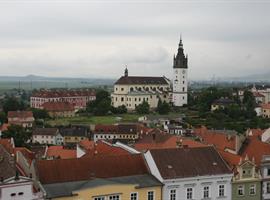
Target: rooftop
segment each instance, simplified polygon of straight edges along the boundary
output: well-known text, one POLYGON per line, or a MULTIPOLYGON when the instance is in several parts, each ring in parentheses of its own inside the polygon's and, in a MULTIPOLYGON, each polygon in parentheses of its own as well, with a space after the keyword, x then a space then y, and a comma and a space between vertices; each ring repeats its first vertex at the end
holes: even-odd
POLYGON ((8 118, 33 118, 33 114, 32 111, 8 111, 8 118))
POLYGON ((118 79, 115 84, 150 84, 161 85, 165 85, 169 84, 167 79, 164 77, 151 77, 135 76, 123 76, 118 79))

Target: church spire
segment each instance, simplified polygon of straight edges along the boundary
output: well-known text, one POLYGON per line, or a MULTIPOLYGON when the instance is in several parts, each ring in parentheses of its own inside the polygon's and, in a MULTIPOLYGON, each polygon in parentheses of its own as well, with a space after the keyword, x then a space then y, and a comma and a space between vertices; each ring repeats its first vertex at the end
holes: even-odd
POLYGON ((182 36, 181 34, 180 36, 179 49, 183 49, 182 36))
POLYGON ((125 69, 124 76, 127 77, 128 76, 128 72, 127 65, 125 69))

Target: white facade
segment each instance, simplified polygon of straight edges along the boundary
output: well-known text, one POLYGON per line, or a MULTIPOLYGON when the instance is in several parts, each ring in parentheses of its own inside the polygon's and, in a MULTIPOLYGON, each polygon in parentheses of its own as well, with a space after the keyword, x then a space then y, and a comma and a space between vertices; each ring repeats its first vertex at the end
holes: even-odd
POLYGON ((187 104, 188 97, 187 93, 188 87, 188 82, 187 78, 188 74, 188 69, 174 68, 173 71, 174 71, 173 78, 173 95, 172 100, 173 98, 173 104, 176 106, 182 106, 186 104, 187 104))
POLYGON ((63 143, 64 138, 58 133, 57 135, 33 135, 32 137, 32 141, 33 143, 46 144, 58 145, 62 145, 63 143))
POLYGON ((0 185, 0 199, 7 200, 40 200, 44 199, 43 196, 44 195, 40 192, 36 193, 33 192, 33 182, 31 179, 24 177, 19 177, 18 181, 17 179, 16 181, 15 177, 13 177, 6 180, 2 183, 0 185))
POLYGON ((266 156, 263 156, 261 167, 262 184, 262 198, 263 200, 267 200, 270 199, 270 155, 266 156))
POLYGON ((232 200, 232 192, 231 181, 233 174, 210 175, 206 176, 199 176, 187 178, 164 179, 161 175, 149 150, 144 155, 147 163, 152 174, 160 181, 164 184, 162 191, 162 200, 186 200, 190 199, 194 200, 209 199, 232 200), (203 196, 207 194, 209 196, 203 196))

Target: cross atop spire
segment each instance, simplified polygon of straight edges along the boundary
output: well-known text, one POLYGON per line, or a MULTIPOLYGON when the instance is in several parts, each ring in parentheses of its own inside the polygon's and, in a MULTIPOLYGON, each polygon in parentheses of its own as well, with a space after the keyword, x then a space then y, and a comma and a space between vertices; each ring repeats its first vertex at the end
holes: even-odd
POLYGON ((126 66, 124 74, 126 78, 128 76, 128 72, 127 65, 126 66))
POLYGON ((183 49, 182 36, 182 34, 180 34, 180 37, 179 48, 183 49))

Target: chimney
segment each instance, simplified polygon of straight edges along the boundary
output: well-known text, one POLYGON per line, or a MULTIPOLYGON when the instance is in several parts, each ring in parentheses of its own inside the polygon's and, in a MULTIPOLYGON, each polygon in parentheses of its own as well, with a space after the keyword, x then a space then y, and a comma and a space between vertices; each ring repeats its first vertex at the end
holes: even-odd
POLYGON ((154 133, 153 132, 152 137, 152 138, 154 142, 156 138, 156 134, 154 133))

